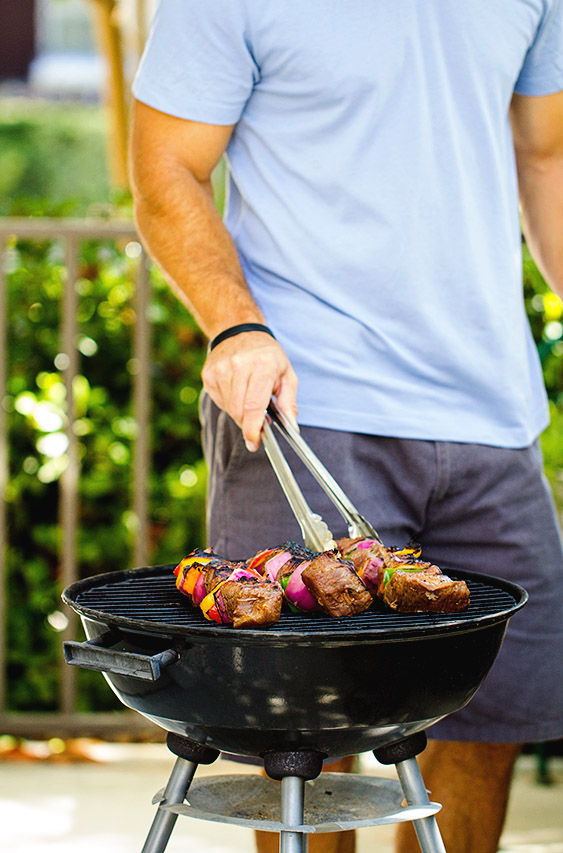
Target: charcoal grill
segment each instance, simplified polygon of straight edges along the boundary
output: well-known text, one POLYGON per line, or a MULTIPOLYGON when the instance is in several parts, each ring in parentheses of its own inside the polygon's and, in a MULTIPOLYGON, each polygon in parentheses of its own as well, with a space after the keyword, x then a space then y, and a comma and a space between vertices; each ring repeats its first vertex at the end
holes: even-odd
MULTIPOLYGON (((166 790, 157 800, 159 808, 142 853, 163 853, 178 813, 256 826, 260 822, 226 807, 221 814, 202 814, 201 808, 183 804, 198 764, 212 762, 221 750, 242 755, 263 756, 268 775, 282 781, 281 812, 277 820, 270 815, 264 828, 278 827, 282 853, 305 852, 307 834, 336 826, 326 814, 317 823, 304 821, 305 786, 319 774, 323 758, 373 750, 378 758, 397 765, 400 783, 391 811, 372 819, 366 816, 338 823, 340 828, 397 820, 413 820, 423 852, 436 853, 443 850, 433 815, 440 807, 429 802, 414 758, 425 742, 424 729, 466 704, 475 693, 498 653, 508 620, 527 601, 524 589, 502 580, 469 572, 447 572, 451 577, 467 581, 472 599, 468 611, 456 614, 394 614, 375 605, 367 611, 351 618, 335 619, 318 614, 285 614, 271 628, 239 630, 209 622, 176 589, 171 565, 107 573, 78 582, 64 591, 63 600, 80 615, 88 641, 64 643, 68 663, 101 671, 122 702, 168 730, 168 745, 178 757, 166 790), (404 794, 408 806, 400 806, 404 794)), ((349 778, 342 785, 362 785, 358 778, 349 778)), ((207 795, 195 782, 194 795, 207 795)), ((234 787, 243 790, 246 776, 234 787)))

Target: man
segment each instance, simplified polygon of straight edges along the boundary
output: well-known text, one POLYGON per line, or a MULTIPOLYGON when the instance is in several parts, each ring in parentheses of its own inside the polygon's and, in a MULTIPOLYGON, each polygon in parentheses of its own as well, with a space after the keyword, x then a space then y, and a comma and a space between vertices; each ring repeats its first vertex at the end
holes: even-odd
MULTIPOLYGON (((210 469, 209 504, 210 544, 224 556, 238 558, 300 534, 258 444, 266 406, 271 394, 303 434, 388 545, 419 539, 425 557, 442 565, 502 575, 522 584, 530 592, 530 603, 512 621, 497 661, 472 703, 428 731, 432 740, 420 760, 424 781, 444 807, 438 819, 448 853, 496 851, 503 824, 512 769, 521 744, 563 736, 562 618, 563 558, 552 504, 543 480, 537 438, 547 423, 545 392, 522 301, 518 182, 526 238, 551 288, 563 296, 563 2, 557 0, 472 0, 468 3, 311 0, 162 0, 134 88, 136 100, 132 140, 132 171, 138 228, 153 257, 213 343, 202 374, 204 445, 210 469), (213 206, 210 175, 225 152, 229 167, 229 203, 224 225, 213 206)), ((307 498, 338 536, 345 532, 326 499, 296 465, 307 498)), ((353 850, 349 837, 313 839, 310 850, 353 850)), ((400 850, 411 850, 415 842, 404 826, 397 836, 400 850)))

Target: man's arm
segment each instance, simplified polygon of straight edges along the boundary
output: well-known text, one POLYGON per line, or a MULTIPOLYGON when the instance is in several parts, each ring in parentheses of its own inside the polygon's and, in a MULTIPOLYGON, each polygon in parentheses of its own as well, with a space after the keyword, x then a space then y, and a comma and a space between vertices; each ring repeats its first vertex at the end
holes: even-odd
POLYGON ((563 299, 563 91, 552 95, 534 96, 514 95, 511 106, 511 117, 518 174, 523 227, 526 239, 535 260, 551 289, 563 299))
MULTIPOLYGON (((151 256, 160 267, 174 291, 189 309, 204 332, 211 339, 228 327, 247 322, 265 322, 247 287, 235 247, 214 205, 211 187, 211 174, 226 149, 233 128, 188 121, 165 114, 137 101, 134 105, 130 155, 132 184, 138 230, 151 256)), ((208 356, 202 374, 204 386, 216 404, 227 411, 240 426, 249 449, 258 447, 265 409, 273 393, 280 407, 295 423, 297 379, 280 345, 266 333, 248 332, 223 341, 208 356)))

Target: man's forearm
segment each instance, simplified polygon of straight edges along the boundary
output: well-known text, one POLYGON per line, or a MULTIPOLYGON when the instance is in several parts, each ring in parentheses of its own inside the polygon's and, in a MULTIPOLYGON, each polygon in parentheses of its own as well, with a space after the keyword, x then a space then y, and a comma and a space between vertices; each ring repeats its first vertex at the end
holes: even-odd
POLYGON ((518 160, 518 169, 523 228, 526 239, 535 261, 551 289, 563 299, 563 156, 553 157, 537 157, 521 155, 518 160))
POLYGON ((200 182, 183 165, 177 164, 173 170, 169 169, 162 175, 155 190, 138 185, 135 192, 135 215, 139 232, 151 256, 160 267, 171 286, 191 312, 206 335, 211 338, 227 327, 241 322, 264 322, 263 316, 254 302, 246 285, 236 249, 214 205, 210 182, 200 182))
MULTIPOLYGON (((234 126, 204 124, 179 118, 159 111, 139 101, 133 103, 130 156, 132 186, 138 230, 150 254, 159 265, 170 285, 194 316, 201 328, 210 339, 230 326, 251 322, 263 323, 264 319, 246 284, 236 249, 215 207, 212 196, 210 176, 228 146, 234 126)), ((280 343, 264 331, 254 330, 224 339, 207 356, 202 372, 203 385, 215 403, 240 426, 249 451, 258 449, 266 408, 272 396, 276 397, 281 410, 294 422, 297 414, 296 396, 297 377, 280 343)))

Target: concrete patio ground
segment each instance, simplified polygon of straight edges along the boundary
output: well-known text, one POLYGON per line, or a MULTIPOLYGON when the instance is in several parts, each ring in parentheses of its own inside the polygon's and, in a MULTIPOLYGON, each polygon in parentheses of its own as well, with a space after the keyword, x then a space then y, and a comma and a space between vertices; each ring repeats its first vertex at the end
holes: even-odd
MULTIPOLYGON (((40 759, 33 761, 0 760, 0 851, 7 853, 140 853, 155 810, 151 803, 152 796, 166 784, 174 759, 163 744, 115 744, 93 743, 84 751, 88 760, 66 763, 40 759)), ((537 783, 535 759, 531 756, 523 756, 518 760, 507 823, 500 847, 506 853, 563 853, 563 758, 553 757, 549 765, 552 785, 537 783)), ((254 853, 251 829, 180 817, 165 853, 254 853)), ((361 828, 358 832, 358 853, 391 853, 393 826, 361 828)), ((254 768, 222 760, 211 766, 198 768, 198 776, 228 773, 255 773, 254 768)), ((395 769, 380 766, 370 754, 363 754, 360 763, 360 773, 394 779, 395 769)))

